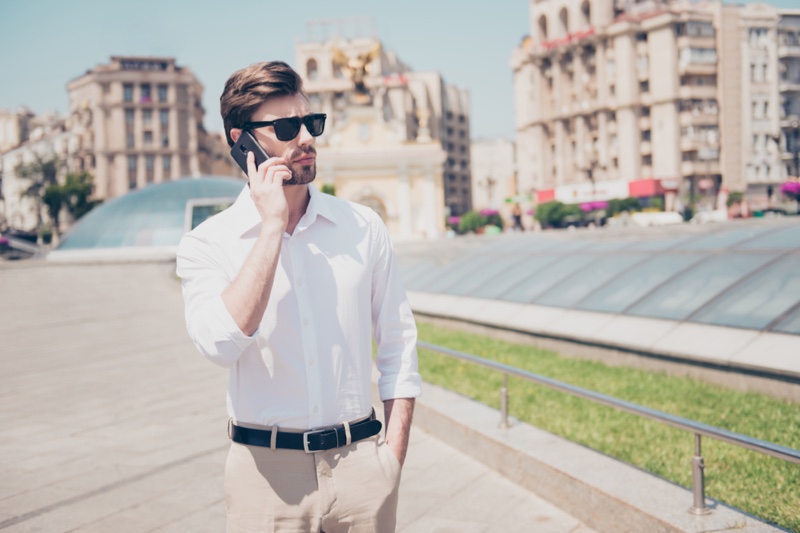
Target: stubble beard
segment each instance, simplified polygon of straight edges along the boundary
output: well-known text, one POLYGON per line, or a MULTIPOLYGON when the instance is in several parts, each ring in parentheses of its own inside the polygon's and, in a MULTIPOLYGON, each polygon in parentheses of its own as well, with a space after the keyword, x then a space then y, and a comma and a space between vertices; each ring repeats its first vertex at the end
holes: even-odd
MULTIPOLYGON (((292 177, 290 179, 283 182, 283 186, 292 185, 303 185, 313 182, 316 176, 316 159, 312 165, 305 165, 297 163, 291 163, 289 167, 292 173, 292 177)), ((306 150, 298 151, 292 154, 292 159, 298 159, 304 154, 312 154, 316 155, 316 151, 312 146, 310 150, 306 150)))

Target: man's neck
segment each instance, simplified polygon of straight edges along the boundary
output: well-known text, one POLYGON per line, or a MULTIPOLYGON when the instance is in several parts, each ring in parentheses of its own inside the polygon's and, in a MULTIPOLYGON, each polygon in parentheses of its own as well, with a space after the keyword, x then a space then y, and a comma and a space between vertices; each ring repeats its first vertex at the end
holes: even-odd
POLYGON ((284 191, 287 201, 289 209, 289 216, 286 228, 286 232, 291 235, 306 211, 310 200, 310 193, 308 189, 308 185, 290 185, 284 187, 284 191))

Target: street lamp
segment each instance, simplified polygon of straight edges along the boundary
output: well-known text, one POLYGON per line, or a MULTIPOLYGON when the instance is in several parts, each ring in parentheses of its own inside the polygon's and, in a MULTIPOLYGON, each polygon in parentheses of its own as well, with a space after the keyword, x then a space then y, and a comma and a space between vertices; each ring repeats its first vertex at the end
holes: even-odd
POLYGON ((795 118, 790 123, 790 127, 793 131, 792 149, 794 168, 794 177, 796 178, 800 177, 800 120, 795 118))

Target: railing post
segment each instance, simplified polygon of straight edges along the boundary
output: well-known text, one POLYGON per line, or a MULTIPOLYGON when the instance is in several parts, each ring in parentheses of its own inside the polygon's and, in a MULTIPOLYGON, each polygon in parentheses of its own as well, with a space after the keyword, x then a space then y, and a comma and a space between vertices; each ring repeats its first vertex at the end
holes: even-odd
POLYGON ((508 402, 507 373, 503 372, 503 384, 501 388, 501 395, 500 399, 501 409, 501 421, 499 427, 504 429, 509 427, 508 420, 508 402))
POLYGON ((695 453, 692 459, 693 495, 693 505, 689 510, 692 514, 703 515, 709 514, 711 510, 707 508, 705 503, 704 480, 704 462, 701 450, 701 434, 695 433, 695 453))

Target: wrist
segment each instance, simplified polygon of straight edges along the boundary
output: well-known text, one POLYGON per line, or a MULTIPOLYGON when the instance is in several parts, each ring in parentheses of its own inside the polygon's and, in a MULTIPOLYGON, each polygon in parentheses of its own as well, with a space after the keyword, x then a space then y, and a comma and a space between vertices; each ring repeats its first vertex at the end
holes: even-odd
POLYGON ((285 230, 286 223, 279 219, 270 218, 262 221, 260 232, 260 236, 265 237, 269 237, 282 236, 285 230))

